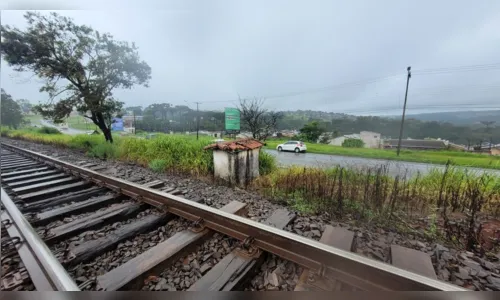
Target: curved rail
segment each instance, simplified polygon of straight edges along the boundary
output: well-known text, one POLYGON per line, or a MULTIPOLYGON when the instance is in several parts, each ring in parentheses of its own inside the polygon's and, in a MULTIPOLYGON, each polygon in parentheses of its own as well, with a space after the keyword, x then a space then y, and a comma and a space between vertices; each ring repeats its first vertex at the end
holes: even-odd
POLYGON ((45 273, 58 291, 81 291, 57 259, 35 231, 7 194, 2 187, 1 192, 1 201, 16 226, 20 232, 25 241, 29 246, 40 263, 45 273))

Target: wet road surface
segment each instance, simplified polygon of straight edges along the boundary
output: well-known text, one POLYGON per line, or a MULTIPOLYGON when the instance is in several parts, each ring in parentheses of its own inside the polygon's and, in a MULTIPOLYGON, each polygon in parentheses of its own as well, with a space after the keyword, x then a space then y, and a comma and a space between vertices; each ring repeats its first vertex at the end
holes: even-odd
MULTIPOLYGON (((293 166, 291 165, 312 167, 329 168, 339 165, 345 167, 356 168, 360 169, 377 167, 383 165, 387 165, 389 174, 392 176, 401 175, 413 176, 420 172, 423 176, 433 169, 444 170, 445 166, 441 165, 390 160, 355 157, 308 153, 280 152, 275 150, 265 149, 265 151, 275 156, 281 166, 293 166)), ((479 173, 485 172, 500 176, 500 171, 498 170, 475 168, 458 167, 479 173)))

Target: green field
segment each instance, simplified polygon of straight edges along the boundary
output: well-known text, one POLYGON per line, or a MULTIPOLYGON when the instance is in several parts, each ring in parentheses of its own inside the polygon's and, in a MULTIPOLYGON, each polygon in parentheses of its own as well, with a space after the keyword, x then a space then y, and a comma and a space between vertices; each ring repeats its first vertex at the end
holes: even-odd
POLYGON ((84 130, 91 130, 96 129, 96 125, 90 120, 82 116, 71 116, 66 119, 67 124, 70 128, 84 130))
MULTIPOLYGON (((91 121, 87 119, 82 116, 71 116, 62 122, 66 122, 70 128, 82 130, 91 130, 96 129, 96 125, 91 121)), ((23 117, 25 118, 25 119, 30 121, 31 125, 41 125, 40 121, 42 120, 42 116, 40 115, 28 115, 23 117)))
MULTIPOLYGON (((402 150, 398 158, 395 150, 374 149, 364 148, 348 148, 323 144, 306 143, 307 147, 307 152, 312 153, 336 155, 360 157, 378 159, 396 160, 414 162, 440 164, 446 164, 449 160, 453 165, 497 169, 500 169, 500 157, 455 151, 424 151, 402 150)), ((268 140, 266 143, 266 149, 276 149, 277 145, 287 140, 268 140)))

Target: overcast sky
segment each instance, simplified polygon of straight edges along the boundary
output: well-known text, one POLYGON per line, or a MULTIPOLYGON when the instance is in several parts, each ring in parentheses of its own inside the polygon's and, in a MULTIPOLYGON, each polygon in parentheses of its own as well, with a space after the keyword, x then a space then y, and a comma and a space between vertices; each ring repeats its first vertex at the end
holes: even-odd
MULTIPOLYGON (((194 101, 202 102, 200 109, 222 109, 226 106, 233 106, 237 97, 265 97, 267 108, 281 110, 309 109, 360 114, 389 114, 400 113, 404 98, 407 65, 412 67, 408 100, 409 112, 422 112, 477 108, 500 108, 500 0, 465 1, 453 0, 447 1, 357 0, 341 1, 254 1, 118 1, 112 0, 88 1, 84 4, 67 4, 71 1, 41 1, 7 0, 0 4, 1 9, 76 9, 58 11, 63 15, 72 17, 76 23, 89 25, 98 31, 112 33, 116 39, 137 43, 141 57, 152 67, 152 78, 149 88, 137 87, 127 90, 117 90, 114 95, 128 105, 146 105, 164 102, 195 107, 194 101), (486 65, 485 67, 459 68, 455 67, 486 65), (430 69, 439 69, 439 72, 421 71, 430 69)), ((25 98, 34 103, 48 99, 46 94, 37 92, 41 84, 36 78, 30 79, 30 74, 16 74, 2 59, 1 72, 1 86, 15 98, 25 98)), ((0 22, 22 28, 26 26, 22 10, 2 10, 0 22)))

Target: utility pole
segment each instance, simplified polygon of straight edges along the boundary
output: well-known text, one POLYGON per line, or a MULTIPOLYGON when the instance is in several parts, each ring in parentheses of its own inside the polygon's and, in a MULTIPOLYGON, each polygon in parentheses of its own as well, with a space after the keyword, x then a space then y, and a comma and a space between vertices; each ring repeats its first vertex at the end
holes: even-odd
POLYGON ((136 119, 135 110, 133 110, 133 119, 134 131, 134 135, 136 135, 136 119))
POLYGON ((397 156, 399 156, 400 152, 402 138, 403 132, 404 123, 406 107, 407 103, 407 99, 408 91, 409 81, 411 77, 411 66, 410 66, 406 68, 408 73, 407 76, 407 80, 405 96, 403 111, 402 116, 400 131, 398 143, 397 152, 397 156))
POLYGON ((199 106, 200 102, 195 102, 197 106, 197 137, 196 135, 198 141, 199 137, 199 106))

